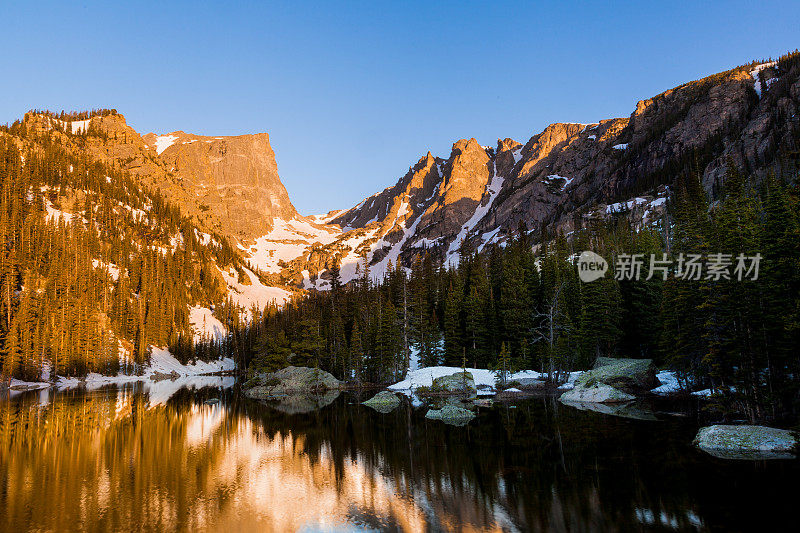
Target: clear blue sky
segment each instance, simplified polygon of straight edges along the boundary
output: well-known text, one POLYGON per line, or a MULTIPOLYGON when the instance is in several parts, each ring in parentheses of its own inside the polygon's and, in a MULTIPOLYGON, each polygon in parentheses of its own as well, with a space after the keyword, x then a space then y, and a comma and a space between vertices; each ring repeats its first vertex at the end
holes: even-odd
POLYGON ((12 122, 30 108, 66 109, 117 108, 140 133, 178 130, 215 136, 269 131, 282 178, 296 207, 305 215, 349 206, 393 183, 426 151, 446 157, 455 139, 474 136, 481 144, 494 145, 498 137, 511 137, 523 142, 552 122, 586 122, 630 114, 637 101, 687 81, 755 59, 775 56, 800 46, 800 1, 778 2, 470 2, 348 2, 341 5, 292 2, 275 3, 141 2, 74 3, 2 2, 2 78, 0 89, 0 122, 12 122))

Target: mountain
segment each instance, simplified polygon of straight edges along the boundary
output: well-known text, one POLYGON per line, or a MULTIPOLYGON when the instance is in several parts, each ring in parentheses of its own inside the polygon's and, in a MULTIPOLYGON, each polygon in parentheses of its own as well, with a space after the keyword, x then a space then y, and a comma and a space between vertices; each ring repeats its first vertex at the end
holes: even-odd
POLYGON ((634 218, 636 224, 650 224, 662 217, 671 185, 693 168, 702 173, 705 190, 716 195, 728 161, 760 178, 795 164, 791 151, 779 147, 794 147, 798 136, 798 91, 797 54, 791 54, 776 62, 752 63, 685 84, 637 103, 630 116, 585 124, 555 123, 523 142, 508 138, 498 140, 495 146, 482 146, 474 139, 458 139, 444 158, 425 153, 395 184, 349 208, 305 218, 296 211, 279 177, 275 156, 266 133, 226 137, 201 136, 182 132, 139 135, 120 114, 110 113, 67 122, 46 114, 28 113, 23 123, 37 132, 70 129, 71 136, 89 131, 81 147, 90 157, 135 176, 143 184, 158 190, 196 224, 200 230, 225 236, 239 252, 244 262, 272 285, 327 289, 333 265, 339 267, 344 283, 366 269, 379 280, 392 264, 408 267, 423 252, 452 265, 460 261, 460 249, 482 250, 491 243, 503 243, 510 235, 526 230, 537 243, 559 232, 567 235, 597 219, 623 215, 634 218))
POLYGON ((290 220, 299 216, 278 176, 276 160, 267 133, 248 135, 211 137, 189 134, 179 131, 161 135, 150 133, 142 136, 127 124, 124 116, 118 113, 91 116, 82 120, 61 120, 47 113, 27 113, 23 122, 27 129, 39 133, 58 131, 74 135, 89 133, 81 147, 89 157, 131 173, 146 184, 157 188, 207 229, 244 241, 262 235, 272 224, 274 219, 290 220))
POLYGON ((191 199, 187 200, 210 214, 217 229, 227 231, 231 236, 244 240, 261 236, 265 227, 270 227, 275 218, 290 220, 299 216, 279 178, 275 156, 267 133, 248 135, 212 137, 195 135, 177 131, 165 135, 147 134, 141 138, 146 146, 155 152, 191 199))
POLYGON ((343 283, 364 275, 380 280, 397 266, 407 267, 426 257, 456 266, 466 251, 481 251, 525 234, 518 242, 542 244, 560 234, 567 237, 599 220, 626 216, 636 228, 662 223, 673 188, 690 174, 698 175, 713 204, 719 200, 729 168, 742 171, 757 188, 771 175, 784 177, 797 172, 800 155, 800 54, 794 52, 774 62, 748 64, 680 86, 638 103, 630 116, 586 124, 554 123, 522 143, 506 137, 489 148, 470 138, 456 141, 446 158, 426 153, 393 185, 347 209, 304 218, 296 211, 279 176, 268 133, 214 138, 179 132, 139 135, 115 109, 75 113, 32 111, 14 124, 0 128, 0 186, 0 233, 4 240, 0 262, 0 358, 3 375, 36 379, 42 372, 78 375, 140 370, 153 346, 168 346, 180 359, 224 355, 240 360, 246 357, 239 338, 226 344, 222 355, 214 341, 258 316, 267 305, 284 303, 299 289, 329 289, 337 268, 343 283))
POLYGON ((244 354, 234 351, 222 354, 213 346, 230 330, 248 321, 270 304, 280 305, 291 297, 291 290, 276 287, 265 276, 249 268, 231 236, 213 230, 215 213, 196 208, 203 216, 187 215, 181 206, 193 207, 188 196, 180 192, 184 174, 165 169, 167 164, 113 109, 70 114, 29 112, 22 121, 0 128, 0 234, 4 244, 0 253, 0 282, 6 296, 0 304, 4 319, 0 325, 0 374, 34 381, 60 375, 135 373, 143 369, 153 347, 167 347, 181 362, 223 355, 239 361, 244 354))
POLYGON ((784 173, 796 167, 800 101, 799 56, 793 53, 778 61, 749 64, 685 84, 638 103, 629 117, 609 119, 587 124, 555 123, 523 143, 508 138, 498 141, 495 147, 480 146, 475 139, 456 140, 447 159, 426 154, 394 185, 343 211, 335 211, 316 219, 341 226, 343 233, 328 244, 312 246, 283 270, 284 281, 322 290, 329 286, 330 267, 339 265, 343 282, 356 277, 357 265, 367 263, 371 276, 381 279, 390 264, 408 267, 423 250, 452 265, 459 262, 461 246, 482 251, 488 243, 503 242, 509 235, 526 230, 538 241, 557 232, 569 234, 596 219, 625 214, 641 225, 652 223, 663 214, 670 188, 678 178, 693 170, 700 172, 705 190, 715 198, 729 162, 762 180, 770 173, 784 173))

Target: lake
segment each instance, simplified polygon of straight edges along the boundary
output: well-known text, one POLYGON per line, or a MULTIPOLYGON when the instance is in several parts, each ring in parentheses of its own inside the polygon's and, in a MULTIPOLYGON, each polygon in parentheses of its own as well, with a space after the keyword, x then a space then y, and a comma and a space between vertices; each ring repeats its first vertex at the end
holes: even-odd
POLYGON ((387 415, 357 404, 373 394, 346 393, 319 401, 269 405, 242 398, 230 382, 216 378, 187 387, 178 384, 110 386, 96 390, 30 391, 0 400, 0 530, 206 531, 567 531, 780 530, 795 522, 800 461, 728 461, 712 457, 691 447, 700 412, 696 403, 660 402, 642 421, 562 406, 552 395, 481 408, 477 418, 463 428, 424 419, 425 408, 414 408, 409 401, 387 415))

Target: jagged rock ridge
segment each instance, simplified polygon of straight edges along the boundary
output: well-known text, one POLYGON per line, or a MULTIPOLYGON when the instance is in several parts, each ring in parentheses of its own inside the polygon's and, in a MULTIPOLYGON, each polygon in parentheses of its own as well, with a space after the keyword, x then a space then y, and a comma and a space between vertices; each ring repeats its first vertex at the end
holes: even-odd
POLYGON ((312 247, 282 271, 286 280, 322 290, 328 286, 328 268, 339 263, 344 282, 356 277, 356 263, 367 264, 372 276, 380 278, 390 264, 408 266, 422 250, 455 265, 462 245, 479 250, 518 231, 521 223, 532 233, 546 227, 569 234, 595 218, 627 213, 638 224, 651 223, 663 213, 670 184, 693 163, 702 171, 703 184, 712 194, 722 181, 728 160, 762 180, 769 172, 785 172, 787 162, 777 148, 796 146, 799 128, 797 111, 800 106, 800 68, 791 55, 787 61, 747 65, 680 86, 638 103, 629 118, 614 118, 590 124, 555 123, 523 144, 511 139, 498 140, 496 147, 483 147, 474 139, 456 141, 447 159, 425 155, 396 184, 340 213, 332 212, 319 219, 340 225, 345 232, 330 244, 312 247))

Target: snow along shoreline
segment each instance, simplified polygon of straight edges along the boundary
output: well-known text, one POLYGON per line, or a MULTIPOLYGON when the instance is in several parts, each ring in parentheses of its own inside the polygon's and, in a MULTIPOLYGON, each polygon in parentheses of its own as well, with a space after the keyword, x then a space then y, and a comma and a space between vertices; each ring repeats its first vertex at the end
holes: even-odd
POLYGON ((193 378, 234 371, 236 367, 235 362, 230 358, 209 362, 197 361, 192 364, 182 364, 165 348, 152 347, 151 358, 142 375, 132 375, 118 374, 114 376, 108 376, 95 373, 88 374, 85 378, 58 376, 56 383, 44 382, 28 382, 12 379, 9 384, 10 390, 34 390, 48 388, 54 386, 61 390, 65 390, 84 385, 88 388, 98 388, 106 385, 132 383, 142 381, 150 381, 158 374, 164 375, 177 374, 179 381, 183 381, 187 378, 193 378))
MULTIPOLYGON (((498 375, 496 371, 485 369, 468 368, 441 366, 434 366, 409 370, 404 380, 387 387, 388 390, 414 396, 414 390, 420 387, 430 387, 436 378, 447 376, 464 371, 471 373, 478 391, 478 395, 494 395, 497 391, 497 383, 498 375)), ((667 370, 658 371, 657 375, 660 385, 649 392, 662 396, 687 392, 682 389, 677 376, 675 372, 667 370)), ((521 379, 533 379, 542 380, 546 379, 546 374, 532 370, 526 370, 509 374, 506 381, 510 382, 521 379)), ((558 390, 564 391, 574 388, 575 382, 585 371, 569 372, 567 381, 559 386, 558 390)), ((710 397, 710 390, 690 392, 692 395, 700 397, 710 397)))

